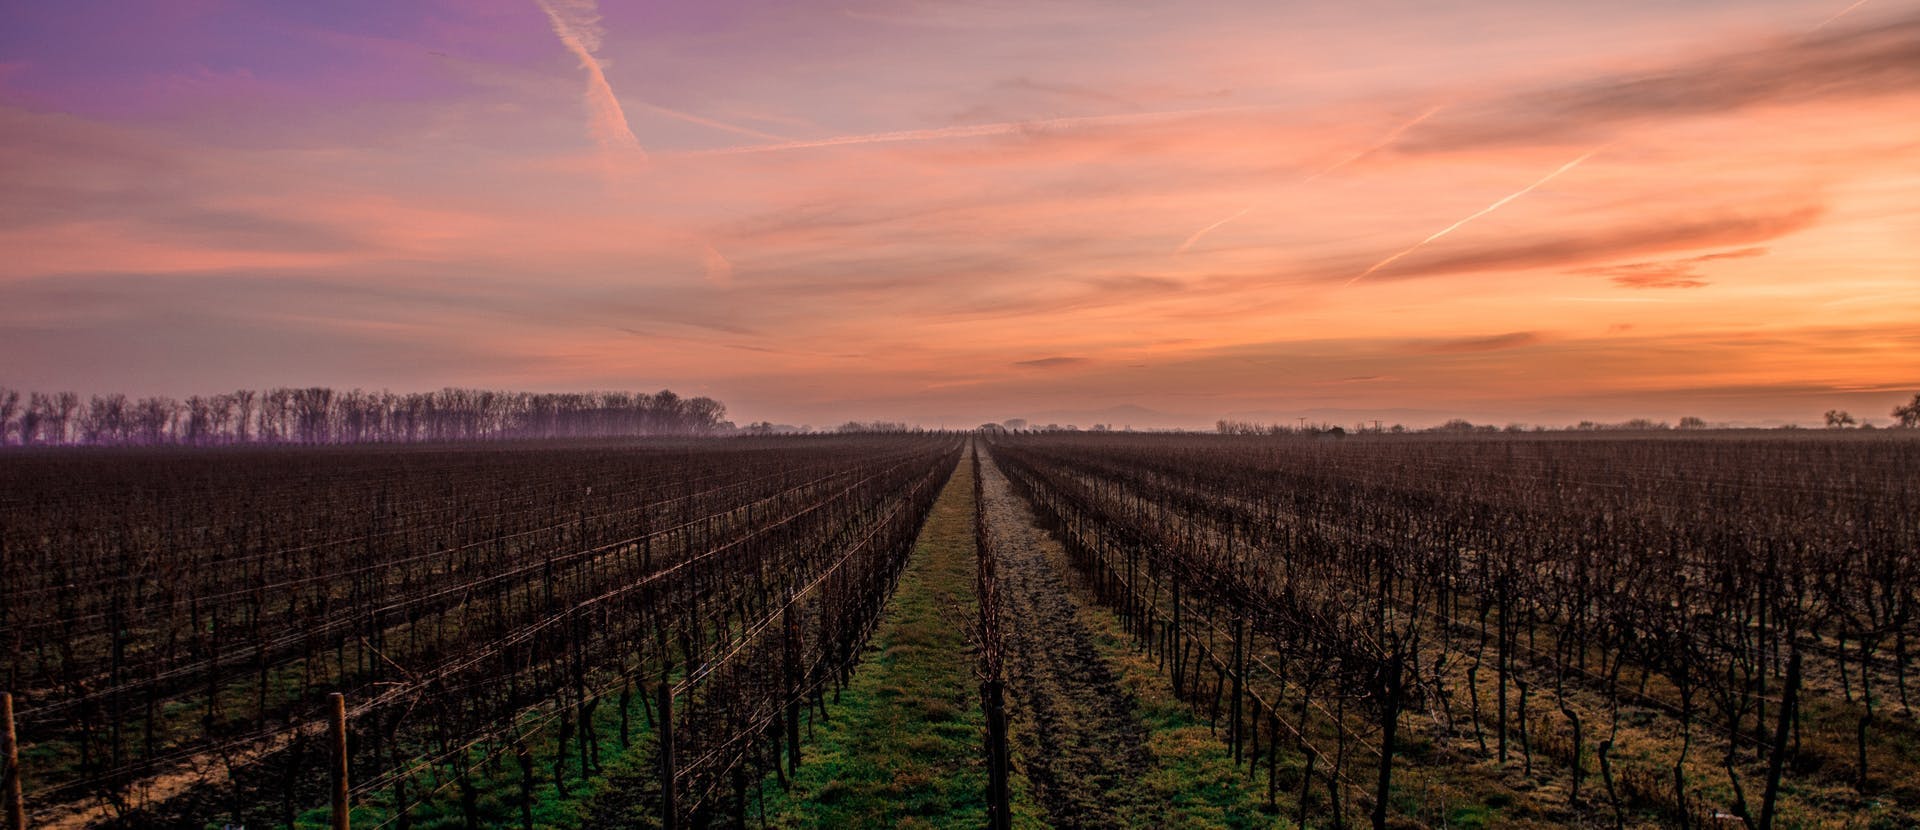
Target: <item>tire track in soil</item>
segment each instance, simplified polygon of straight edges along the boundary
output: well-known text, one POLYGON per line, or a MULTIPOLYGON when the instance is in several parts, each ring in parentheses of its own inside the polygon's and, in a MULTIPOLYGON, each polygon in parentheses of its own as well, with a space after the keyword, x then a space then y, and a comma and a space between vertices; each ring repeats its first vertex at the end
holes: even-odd
POLYGON ((981 465, 987 527, 997 555, 1006 651, 1005 664, 1015 765, 1030 779, 1033 797, 1053 827, 1063 829, 1163 826, 1166 807, 1137 784, 1157 767, 1145 725, 1135 717, 1135 706, 1095 647, 1089 632, 1078 622, 1067 555, 1056 540, 1038 525, 1030 507, 991 459, 981 465))

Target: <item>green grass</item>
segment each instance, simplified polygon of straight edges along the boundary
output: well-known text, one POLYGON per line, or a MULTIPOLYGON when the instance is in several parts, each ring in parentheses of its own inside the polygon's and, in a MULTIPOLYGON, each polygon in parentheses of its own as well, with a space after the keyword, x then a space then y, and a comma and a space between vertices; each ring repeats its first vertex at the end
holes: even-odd
MULTIPOLYGON (((976 553, 972 527, 972 465, 963 462, 937 501, 864 659, 846 689, 827 707, 829 718, 815 723, 803 749, 801 767, 784 792, 770 776, 763 784, 768 825, 775 827, 928 827, 976 829, 986 825, 984 730, 973 651, 967 638, 978 613, 973 594, 976 553)), ((1044 827, 1031 810, 1019 806, 1025 783, 1015 775, 1015 827, 1044 827)))
MULTIPOLYGON (((587 805, 616 781, 649 773, 654 763, 654 736, 643 709, 647 690, 637 685, 629 706, 629 742, 624 749, 619 740, 619 699, 617 693, 602 700, 593 717, 601 765, 592 774, 584 776, 577 754, 570 753, 564 768, 568 792, 562 795, 553 777, 558 734, 553 722, 525 736, 525 745, 535 761, 531 813, 534 826, 543 830, 566 830, 585 826, 587 805)), ((521 769, 512 751, 500 752, 497 745, 481 745, 468 753, 470 787, 475 791, 476 814, 483 827, 521 827, 521 769)), ((445 765, 437 765, 408 781, 409 798, 418 798, 422 790, 440 788, 436 794, 408 810, 409 825, 416 830, 466 827, 455 773, 445 765)), ((352 818, 354 827, 394 826, 393 790, 384 790, 369 794, 353 805, 352 818)), ((296 830, 321 830, 330 827, 330 808, 321 807, 304 812, 295 823, 296 830)), ((538 713, 522 716, 523 723, 531 724, 541 717, 538 713)))
POLYGON ((1207 724, 1173 696, 1169 681, 1151 657, 1135 649, 1120 619, 1110 610, 1082 601, 1075 610, 1079 621, 1093 636, 1094 645, 1134 702, 1136 715, 1148 729, 1148 745, 1158 763, 1155 772, 1132 785, 1146 788, 1153 798, 1170 806, 1163 820, 1142 826, 1177 828, 1292 828, 1293 800, 1286 784, 1289 760, 1282 757, 1280 770, 1282 782, 1274 809, 1266 807, 1266 772, 1264 766, 1253 776, 1234 764, 1229 749, 1207 724))

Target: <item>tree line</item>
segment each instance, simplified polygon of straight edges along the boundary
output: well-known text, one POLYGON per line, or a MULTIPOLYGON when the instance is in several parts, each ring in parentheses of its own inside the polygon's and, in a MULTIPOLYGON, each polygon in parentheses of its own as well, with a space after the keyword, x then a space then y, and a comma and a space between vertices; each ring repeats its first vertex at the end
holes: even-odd
POLYGON ((538 393, 453 388, 417 393, 372 392, 356 389, 342 393, 327 387, 252 389, 179 400, 164 396, 134 398, 123 394, 96 395, 84 400, 74 392, 27 393, 0 387, 0 446, 314 444, 645 436, 652 435, 705 435, 733 431, 723 403, 707 397, 684 398, 667 389, 653 394, 620 392, 538 393))
MULTIPOLYGON (((1378 421, 1357 425, 1354 431, 1360 433, 1392 433, 1423 432, 1448 434, 1546 432, 1632 432, 1712 429, 1726 426, 1710 424, 1698 416, 1681 417, 1676 424, 1644 418, 1637 418, 1615 423, 1608 423, 1586 420, 1569 427, 1530 426, 1518 423, 1509 423, 1503 427, 1492 424, 1477 424, 1458 418, 1424 429, 1411 429, 1399 423, 1383 428, 1378 421)), ((1217 420, 1215 431, 1223 435, 1347 434, 1346 428, 1329 424, 1306 424, 1304 417, 1298 426, 1242 420, 1223 419, 1217 420)), ((1920 428, 1920 393, 1916 393, 1911 401, 1891 409, 1892 426, 1898 428, 1920 428)), ((1862 428, 1874 429, 1872 421, 1858 420, 1846 410, 1832 409, 1824 413, 1825 426, 1832 429, 1862 428)), ((1017 429, 1008 422, 1008 430, 1017 429)))

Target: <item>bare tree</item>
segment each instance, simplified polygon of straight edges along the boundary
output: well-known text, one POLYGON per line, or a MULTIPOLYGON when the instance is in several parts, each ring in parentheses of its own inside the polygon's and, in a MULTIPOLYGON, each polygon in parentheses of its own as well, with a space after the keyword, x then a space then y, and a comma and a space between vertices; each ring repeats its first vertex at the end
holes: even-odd
POLYGON ((159 444, 164 443, 173 436, 172 424, 178 405, 173 399, 162 396, 142 398, 135 408, 135 417, 141 442, 147 444, 159 444))
POLYGON ((81 432, 83 441, 90 444, 105 444, 118 443, 124 439, 128 402, 124 395, 113 394, 105 396, 95 396, 90 400, 88 409, 81 415, 81 432))
POLYGON ((1920 393, 1916 393, 1912 401, 1905 405, 1896 407, 1892 410, 1892 414, 1897 420, 1899 426, 1905 428, 1920 428, 1920 393))
POLYGON ((209 442, 211 425, 211 408, 207 399, 200 396, 193 396, 188 398, 185 404, 189 414, 184 438, 187 443, 195 445, 203 445, 209 442))
POLYGON ((697 434, 709 434, 720 424, 726 410, 724 404, 709 397, 700 396, 685 400, 683 411, 688 431, 697 434))
POLYGON ((208 416, 212 435, 215 441, 223 442, 230 440, 235 428, 235 395, 223 394, 215 396, 208 401, 208 416))
POLYGON ((19 423, 21 445, 26 446, 40 440, 42 425, 47 419, 54 407, 53 401, 47 396, 37 392, 30 394, 28 405, 22 413, 19 423))
POLYGON ((4 446, 7 442, 7 437, 13 428, 13 417, 18 408, 19 392, 14 390, 0 388, 0 446, 4 446))
POLYGON ((1848 428, 1857 425, 1855 419, 1847 411, 1834 409, 1825 412, 1825 423, 1828 428, 1837 429, 1848 428))
POLYGON ((291 390, 299 438, 303 444, 329 443, 331 433, 329 416, 332 408, 334 394, 332 389, 320 387, 291 390))
POLYGON ((250 441, 252 437, 257 392, 243 389, 232 394, 236 412, 235 433, 236 440, 242 443, 250 441))

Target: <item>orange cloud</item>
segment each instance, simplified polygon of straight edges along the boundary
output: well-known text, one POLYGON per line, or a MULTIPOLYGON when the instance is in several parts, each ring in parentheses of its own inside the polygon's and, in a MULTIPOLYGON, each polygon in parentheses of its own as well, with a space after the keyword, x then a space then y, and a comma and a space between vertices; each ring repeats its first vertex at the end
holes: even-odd
POLYGON ((1699 288, 1711 284, 1705 280, 1699 266, 1707 262, 1763 256, 1769 250, 1764 247, 1750 247, 1736 250, 1670 260, 1638 262, 1591 268, 1577 269, 1575 273, 1606 277, 1622 287, 1635 288, 1699 288))
POLYGON ((1635 122, 1705 116, 1762 105, 1783 106, 1819 101, 1862 100, 1920 93, 1920 13, 1905 16, 1852 28, 1817 29, 1742 50, 1733 50, 1642 72, 1601 76, 1484 101, 1427 123, 1407 138, 1405 144, 1416 151, 1450 151, 1469 147, 1588 140, 1595 134, 1635 122))
POLYGON ((1454 339, 1418 344, 1409 347, 1411 351, 1433 354, 1446 354, 1486 352, 1525 347, 1541 342, 1542 336, 1535 332, 1514 332, 1499 335, 1454 339))

